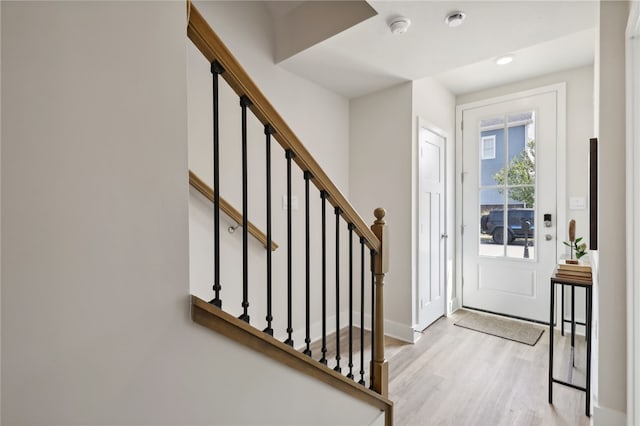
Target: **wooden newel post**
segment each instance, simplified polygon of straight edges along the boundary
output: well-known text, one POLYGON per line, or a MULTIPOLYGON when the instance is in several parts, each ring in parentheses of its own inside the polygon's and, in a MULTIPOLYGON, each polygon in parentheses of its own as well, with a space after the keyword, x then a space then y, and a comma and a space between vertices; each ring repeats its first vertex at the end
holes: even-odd
POLYGON ((373 346, 373 359, 371 363, 371 369, 373 380, 373 390, 385 397, 388 397, 388 364, 384 352, 384 301, 383 292, 384 278, 389 269, 387 228, 384 218, 387 212, 382 208, 377 208, 374 212, 376 220, 371 227, 372 232, 377 236, 381 243, 379 252, 375 255, 372 269, 375 276, 375 323, 374 327, 375 331, 373 346))

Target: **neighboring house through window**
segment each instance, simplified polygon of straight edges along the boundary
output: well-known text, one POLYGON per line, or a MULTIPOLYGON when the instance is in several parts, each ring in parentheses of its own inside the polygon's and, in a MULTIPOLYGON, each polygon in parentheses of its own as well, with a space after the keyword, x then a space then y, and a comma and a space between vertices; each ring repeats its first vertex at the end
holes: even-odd
POLYGON ((482 160, 495 159, 496 155, 496 147, 495 143, 496 139, 494 134, 490 136, 483 136, 481 140, 481 145, 482 151, 481 158, 482 160))

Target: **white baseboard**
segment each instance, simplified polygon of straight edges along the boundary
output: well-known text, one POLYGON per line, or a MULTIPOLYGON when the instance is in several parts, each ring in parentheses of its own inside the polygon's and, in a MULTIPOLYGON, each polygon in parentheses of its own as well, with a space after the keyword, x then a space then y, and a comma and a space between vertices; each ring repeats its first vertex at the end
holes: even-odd
MULTIPOLYGON (((292 336, 296 350, 303 351, 306 347, 305 339, 306 337, 306 331, 304 326, 295 331, 292 336)), ((310 339, 312 343, 322 338, 322 321, 318 321, 310 324, 310 339)), ((336 318, 335 314, 327 317, 326 321, 327 335, 335 333, 336 318)), ((346 314, 341 313, 341 328, 344 327, 344 320, 346 314)))
POLYGON ((402 341, 409 343, 415 343, 418 339, 414 331, 413 327, 403 324, 399 323, 389 320, 385 320, 385 335, 390 336, 402 341))
MULTIPOLYGON (((408 343, 415 343, 418 338, 412 327, 407 325, 395 322, 388 319, 384 321, 385 335, 389 336, 408 343)), ((300 328, 295 330, 292 336, 296 349, 302 351, 305 347, 305 328, 300 328)), ((310 336, 312 342, 319 340, 322 336, 322 322, 318 321, 311 324, 310 329, 310 336)), ((327 318, 327 334, 331 334, 335 332, 335 328, 336 318, 334 314, 327 318)), ((348 326, 348 312, 345 311, 340 313, 341 317, 340 325, 341 329, 348 326)), ((360 312, 354 312, 353 317, 353 325, 360 328, 360 312)), ((364 314, 365 330, 370 330, 371 318, 370 314, 364 314)))
POLYGON ((592 426, 626 426, 626 415, 625 413, 607 408, 606 407, 594 406, 593 409, 592 426))
MULTIPOLYGON (((414 331, 413 327, 386 319, 385 318, 384 325, 385 329, 384 331, 386 336, 389 336, 408 343, 414 343, 419 339, 414 331)), ((371 324, 371 317, 368 313, 364 315, 365 327, 366 330, 370 330, 369 324, 371 324)), ((354 325, 359 325, 359 320, 360 316, 358 312, 356 321, 354 321, 354 325)), ((354 317, 356 316, 354 312, 354 317)))
POLYGON ((447 315, 449 315, 458 310, 462 308, 461 307, 460 299, 456 297, 451 300, 449 306, 449 310, 447 313, 447 315))

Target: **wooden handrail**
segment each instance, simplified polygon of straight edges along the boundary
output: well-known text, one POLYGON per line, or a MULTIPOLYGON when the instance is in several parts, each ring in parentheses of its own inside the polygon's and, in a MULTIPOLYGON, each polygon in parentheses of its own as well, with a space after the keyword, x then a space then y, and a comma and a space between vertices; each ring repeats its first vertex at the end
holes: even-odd
POLYGON ((305 355, 284 343, 197 297, 192 295, 191 300, 192 305, 191 316, 194 322, 226 336, 259 352, 338 389, 385 412, 385 426, 393 426, 393 402, 386 397, 375 392, 363 386, 305 355))
MULTIPOLYGON (((189 184, 195 189, 212 202, 214 201, 214 190, 210 187, 200 178, 193 172, 189 169, 189 184)), ((242 214, 220 196, 220 209, 238 224, 242 224, 242 214)), ((261 242, 264 247, 267 248, 267 239, 265 234, 251 222, 248 222, 248 232, 261 242)), ((279 247, 273 240, 271 243, 271 250, 274 251, 279 247)))
POLYGON ((274 137, 285 150, 291 150, 294 155, 294 160, 301 169, 312 173, 314 185, 321 191, 325 191, 329 196, 329 202, 335 207, 341 208, 343 219, 355 226, 355 232, 366 240, 368 247, 376 251, 380 250, 380 241, 367 225, 326 174, 249 76, 248 74, 208 24, 195 6, 191 5, 189 11, 189 19, 187 35, 209 62, 217 61, 226 70, 221 75, 239 96, 247 96, 252 102, 251 110, 264 125, 269 124, 275 131, 274 137))

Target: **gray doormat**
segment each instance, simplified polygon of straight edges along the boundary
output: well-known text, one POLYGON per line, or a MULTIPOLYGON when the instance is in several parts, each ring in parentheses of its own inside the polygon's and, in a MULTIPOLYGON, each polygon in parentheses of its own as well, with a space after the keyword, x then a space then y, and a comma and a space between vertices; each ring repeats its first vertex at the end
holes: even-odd
POLYGON ((459 314, 463 317, 456 321, 454 325, 465 328, 506 339, 533 346, 537 343, 544 331, 544 328, 523 322, 512 320, 499 318, 494 316, 467 311, 464 311, 459 314))

